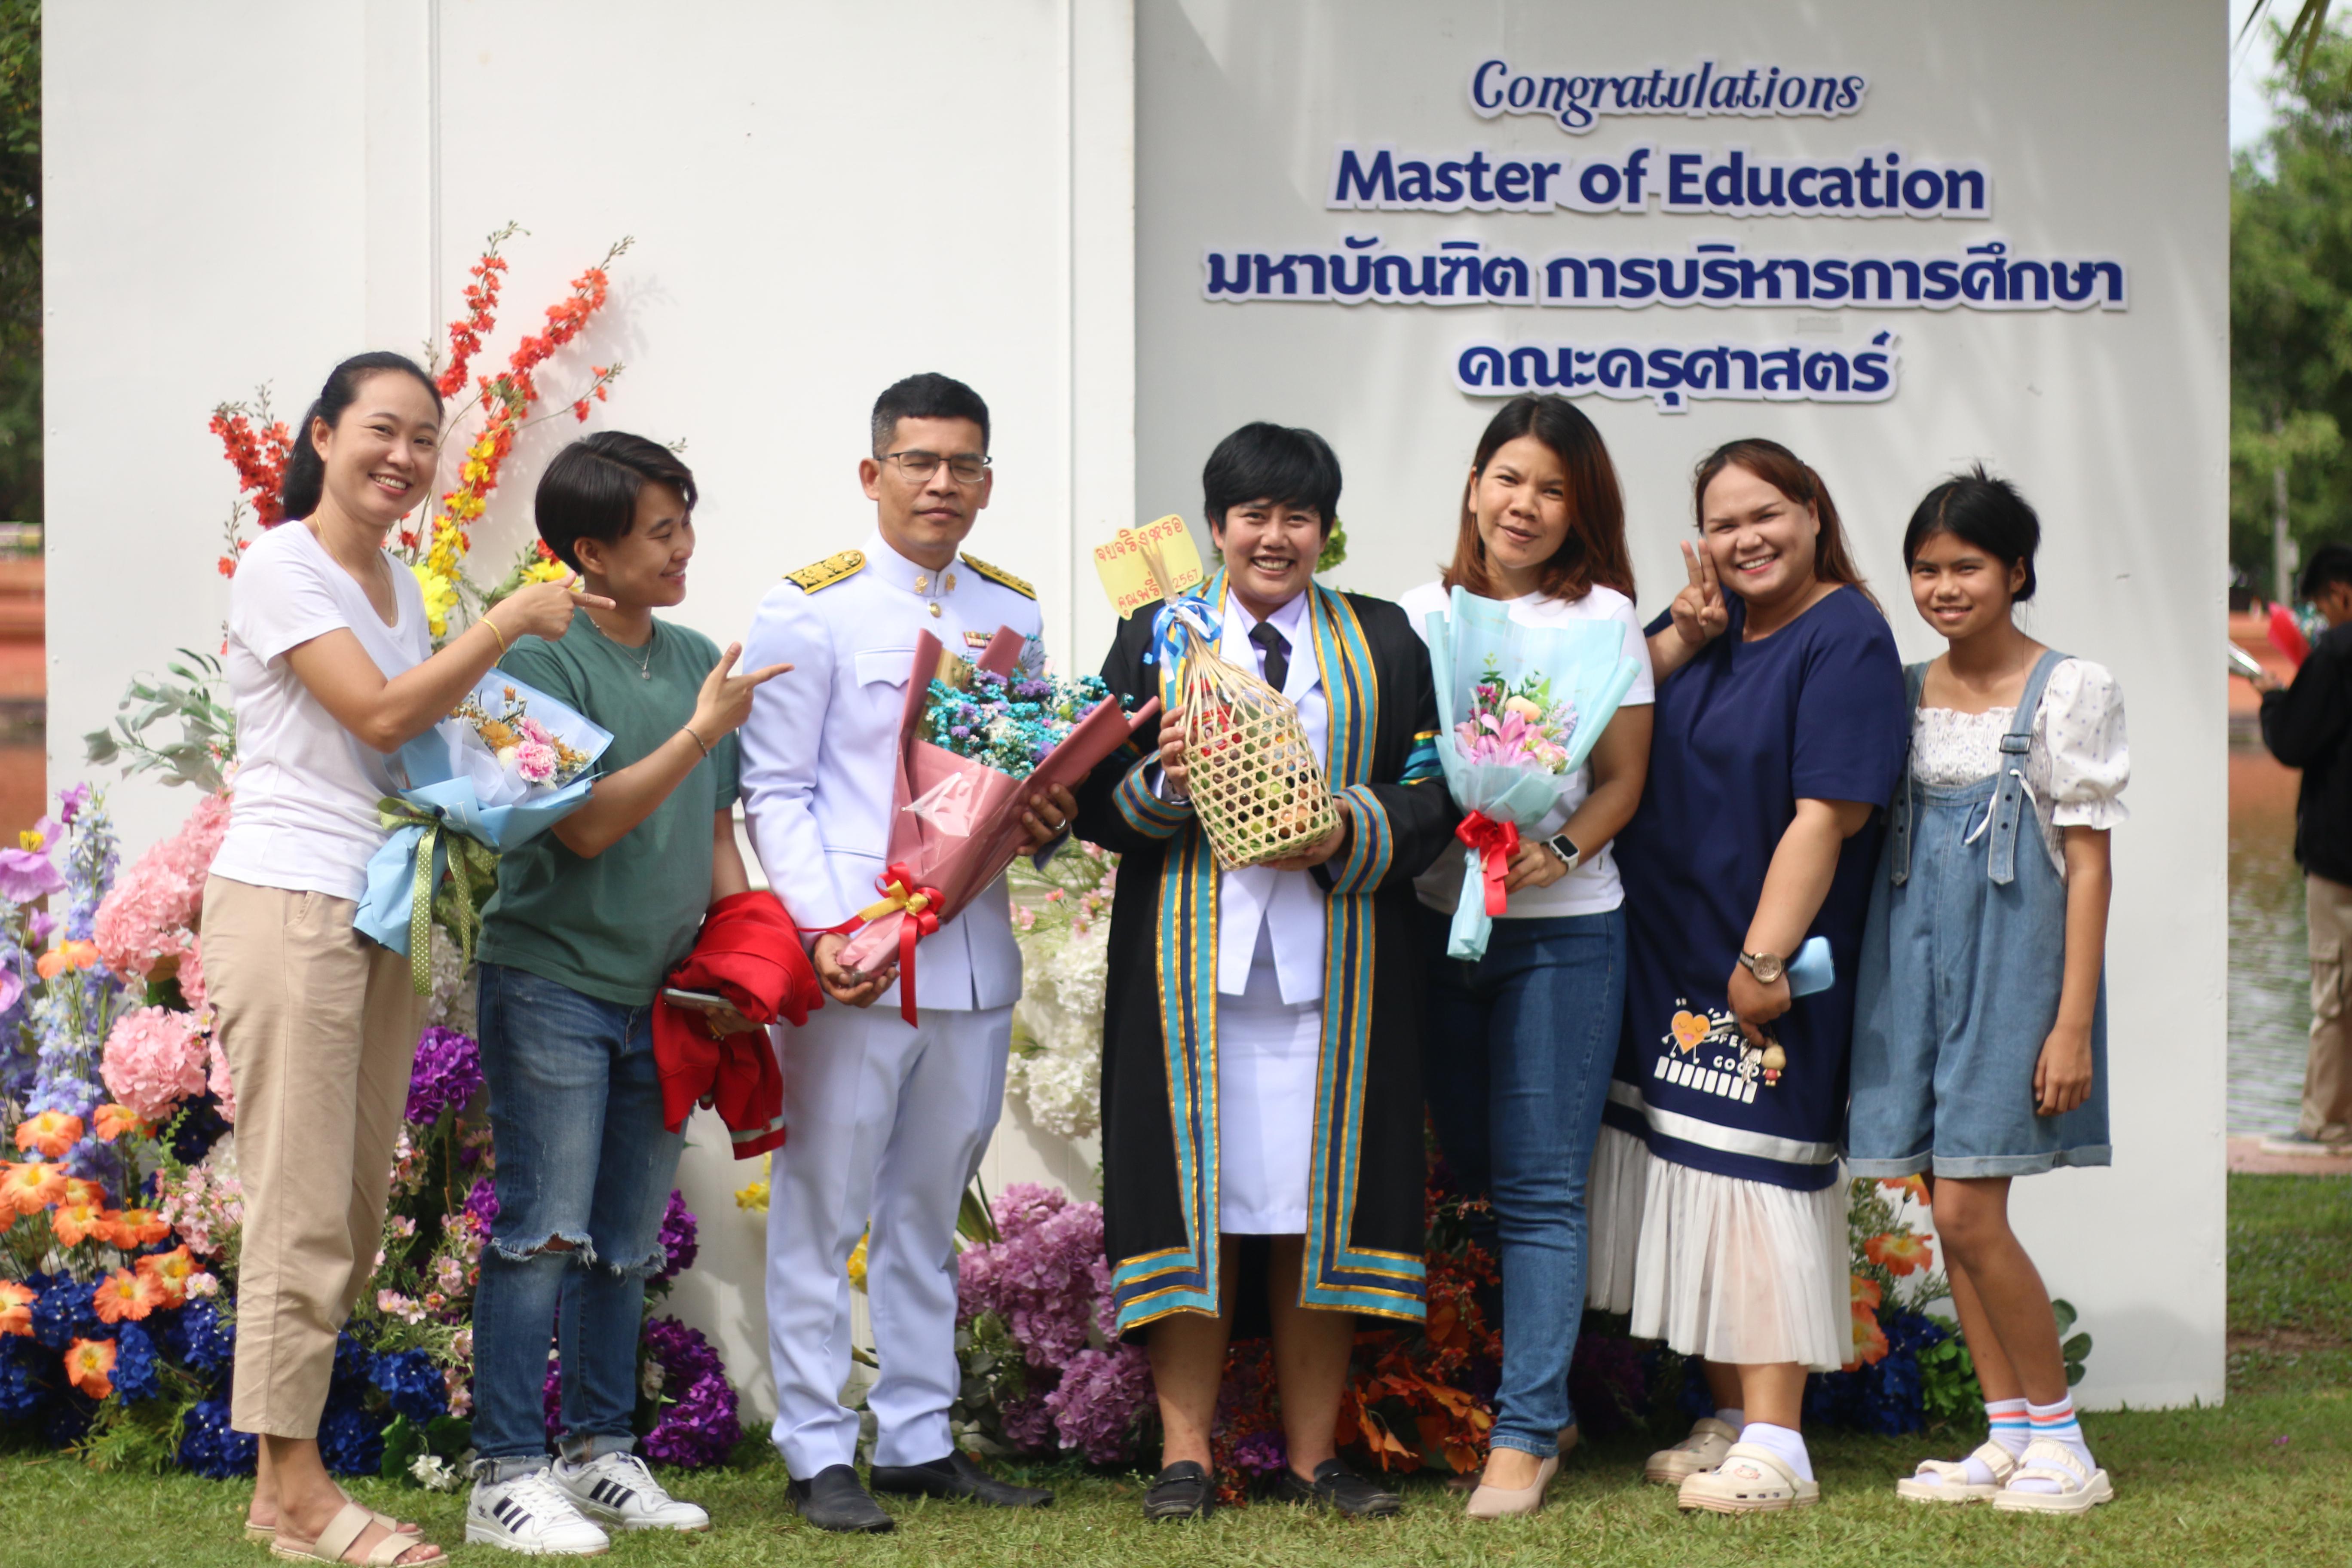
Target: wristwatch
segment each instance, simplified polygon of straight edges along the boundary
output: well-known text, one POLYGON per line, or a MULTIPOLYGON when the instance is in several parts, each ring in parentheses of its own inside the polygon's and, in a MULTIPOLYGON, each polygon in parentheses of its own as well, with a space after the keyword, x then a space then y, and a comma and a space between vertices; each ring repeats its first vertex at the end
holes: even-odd
POLYGON ((1545 846, 1561 863, 1565 872, 1572 872, 1580 865, 1581 851, 1563 832, 1544 840, 1545 846))
POLYGON ((1748 969, 1759 984, 1769 986, 1780 981, 1784 977, 1786 964, 1783 957, 1770 953, 1753 953, 1743 952, 1738 954, 1738 963, 1748 969))

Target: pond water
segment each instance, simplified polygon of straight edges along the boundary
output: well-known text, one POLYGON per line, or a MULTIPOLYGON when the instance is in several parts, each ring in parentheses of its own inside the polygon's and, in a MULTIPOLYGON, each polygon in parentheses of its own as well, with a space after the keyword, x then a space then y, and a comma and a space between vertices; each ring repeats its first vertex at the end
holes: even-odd
POLYGON ((2233 726, 2230 751, 2228 1026, 2229 1035, 2227 1125, 2231 1135, 2293 1131, 2297 1121, 2307 1047, 2308 973, 2303 879, 2292 858, 2294 793, 2298 775, 2272 760, 2251 732, 2233 726))

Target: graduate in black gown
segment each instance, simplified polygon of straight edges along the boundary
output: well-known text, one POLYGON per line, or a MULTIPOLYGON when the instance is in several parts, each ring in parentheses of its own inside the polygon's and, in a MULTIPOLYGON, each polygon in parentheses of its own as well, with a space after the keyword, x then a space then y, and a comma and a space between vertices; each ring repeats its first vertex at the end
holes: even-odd
MULTIPOLYGON (((1150 1346, 1166 1434, 1162 1471, 1144 1502, 1148 1518, 1195 1517, 1213 1504, 1208 1438, 1243 1271, 1263 1272, 1289 1448, 1285 1495, 1353 1515, 1394 1512, 1398 1500, 1334 1458, 1332 1436, 1358 1314, 1419 1321, 1424 1310, 1423 1148, 1419 1060, 1422 985, 1412 879, 1451 842, 1457 817, 1435 760, 1435 703, 1425 648, 1394 604, 1321 587, 1312 573, 1337 514, 1339 463, 1313 433, 1256 424, 1226 437, 1203 473, 1209 524, 1225 563, 1199 595, 1220 624, 1220 656, 1258 674, 1293 700, 1340 809, 1340 827, 1280 867, 1221 868, 1192 805, 1179 724, 1148 725, 1078 790, 1078 834, 1122 855, 1109 942, 1103 1077, 1106 1236, 1119 1331, 1150 1346)), ((1148 664, 1152 616, 1140 612, 1123 626, 1101 673, 1115 694, 1181 700, 1161 663, 1148 664)))

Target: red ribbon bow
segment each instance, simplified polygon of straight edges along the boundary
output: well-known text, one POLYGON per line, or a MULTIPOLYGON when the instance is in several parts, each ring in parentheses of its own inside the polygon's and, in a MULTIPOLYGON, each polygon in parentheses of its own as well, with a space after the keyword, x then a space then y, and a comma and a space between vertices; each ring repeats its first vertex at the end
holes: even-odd
POLYGON ((877 918, 875 909, 886 913, 895 910, 903 916, 898 932, 900 1006, 901 1016, 909 1026, 916 1026, 916 946, 920 938, 938 931, 940 922, 936 910, 944 903, 944 897, 939 889, 919 883, 909 864, 894 861, 877 880, 877 888, 886 895, 881 903, 866 911, 866 919, 877 918))
POLYGON ((1490 917, 1500 917, 1506 913, 1507 899, 1505 884, 1510 860, 1519 846, 1519 833, 1515 822, 1493 820, 1475 811, 1466 816, 1454 830, 1456 838, 1481 856, 1486 910, 1490 917))

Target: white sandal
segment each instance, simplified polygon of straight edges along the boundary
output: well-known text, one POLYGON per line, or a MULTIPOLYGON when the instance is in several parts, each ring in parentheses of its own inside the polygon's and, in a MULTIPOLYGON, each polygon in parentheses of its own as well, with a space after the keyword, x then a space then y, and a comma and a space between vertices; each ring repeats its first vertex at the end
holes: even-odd
POLYGON ((1897 1496, 1912 1501, 1957 1504, 1992 1500, 2018 1468, 2019 1459, 2000 1444, 1988 1440, 1968 1457, 1982 1464, 1994 1478, 1989 1485, 1969 1482, 1966 1461, 1925 1460, 1920 1463, 1913 1477, 1901 1479, 1896 1483, 1897 1496))
POLYGON ((1738 1443, 1732 1446, 1723 1463, 1716 1470, 1692 1475, 1681 1483, 1677 1501, 1682 1510, 1732 1513, 1780 1510, 1816 1504, 1821 1500, 1818 1482, 1801 1479, 1778 1454, 1759 1445, 1738 1443))
POLYGON ((1685 1439, 1667 1448, 1653 1453, 1644 1467, 1644 1479, 1654 1483, 1678 1485, 1691 1475, 1714 1469, 1722 1463, 1740 1436, 1738 1429, 1712 1416, 1699 1418, 1685 1439))
POLYGON ((2081 1515, 2114 1498, 2114 1489, 2104 1468, 2087 1470, 2073 1448, 2047 1438, 2034 1438, 2019 1457, 2017 1469, 1991 1500, 1997 1510, 2081 1515), (2028 1479, 2047 1480, 2059 1489, 2053 1492, 2018 1490, 2018 1483, 2028 1479))

